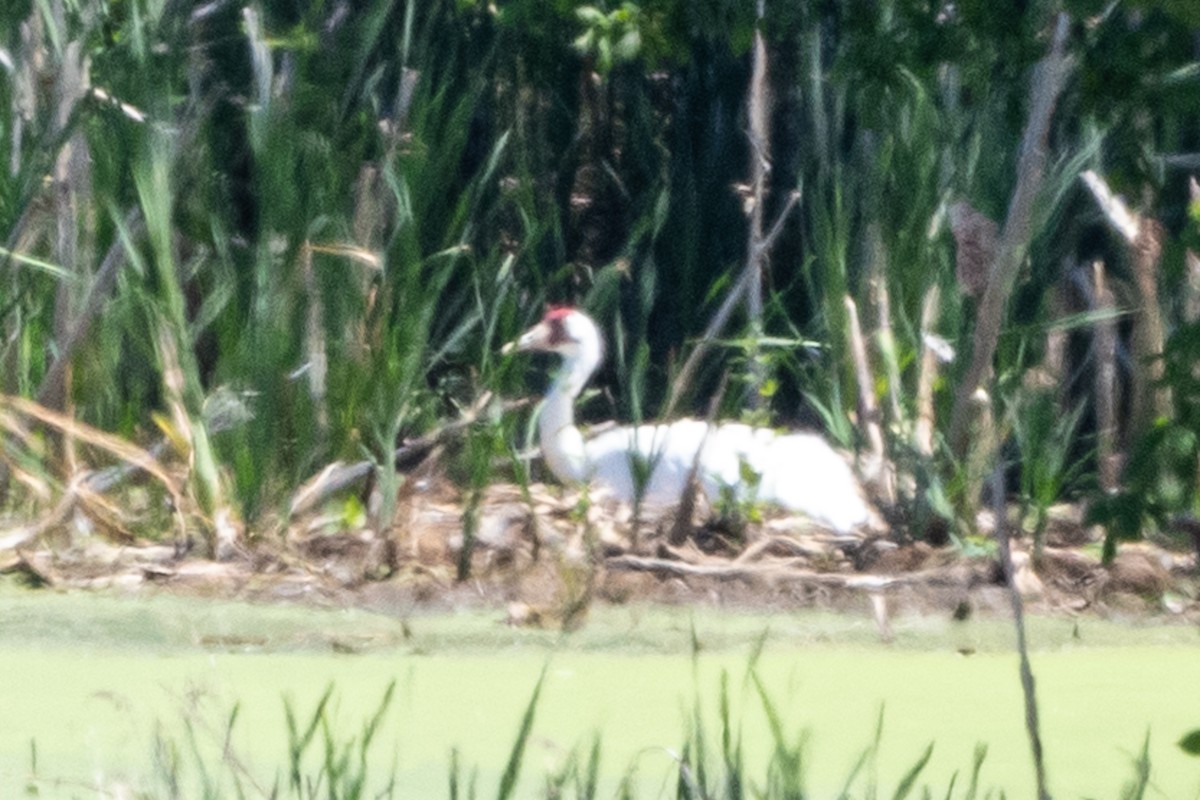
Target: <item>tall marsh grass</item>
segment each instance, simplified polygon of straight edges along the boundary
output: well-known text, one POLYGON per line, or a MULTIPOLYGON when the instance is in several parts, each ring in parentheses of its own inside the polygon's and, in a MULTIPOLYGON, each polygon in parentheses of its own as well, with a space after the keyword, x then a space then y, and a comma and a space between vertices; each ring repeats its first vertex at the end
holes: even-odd
MULTIPOLYGON (((498 349, 549 301, 585 303, 611 332, 613 357, 599 379, 610 401, 585 404, 584 416, 654 419, 666 405, 679 364, 742 271, 749 231, 742 187, 753 146, 744 135, 750 43, 759 24, 751 6, 624 5, 620 9, 542 2, 310 4, 16 0, 0 11, 0 389, 146 445, 165 437, 186 474, 189 525, 221 551, 229 531, 268 528, 298 484, 336 460, 371 458, 389 498, 400 481, 390 455, 399 440, 446 423, 487 393, 516 395, 524 384, 498 349), (255 421, 217 433, 204 421, 204 400, 222 388, 242 397, 255 421)), ((821 425, 846 447, 863 447, 862 397, 881 399, 884 454, 903 473, 893 519, 921 537, 926 519, 956 505, 963 459, 942 446, 977 309, 959 286, 945 209, 962 199, 999 224, 1021 179, 1018 152, 1030 107, 1032 66, 1045 55, 1053 2, 1001 19, 991 6, 936 9, 886 2, 866 8, 767 6, 764 24, 773 108, 766 219, 800 196, 769 256, 762 331, 737 315, 683 397, 686 409, 702 411, 726 372, 734 374, 721 414, 762 406, 770 423, 821 425), (869 386, 860 386, 848 337, 847 297, 857 304, 870 344, 869 386), (934 375, 922 367, 933 336, 963 355, 934 375)), ((1046 175, 1028 229, 1028 258, 997 345, 995 376, 1030 374, 1058 312, 1042 298, 1069 283, 1077 260, 1103 256, 1128 288, 1127 254, 1105 236, 1075 178, 1084 166, 1104 172, 1170 225, 1160 281, 1177 281, 1196 227, 1182 212, 1180 171, 1194 146, 1195 17, 1176 4, 1156 3, 1152 14, 1116 6, 1069 28, 1070 75, 1049 132, 1046 175)), ((5 438, 3 485, 14 508, 32 514, 68 491, 71 474, 102 459, 58 435, 5 438)), ((1087 412, 1065 441, 1087 466, 1055 486, 1060 496, 1090 485, 1087 412)), ((1065 376, 1065 409, 1079 403, 1078 380, 1065 376)), ((1166 335, 1186 311, 1164 302, 1166 335)), ((1036 477, 1042 504, 1053 483, 1036 477)), ((468 490, 483 480, 468 465, 468 490)))

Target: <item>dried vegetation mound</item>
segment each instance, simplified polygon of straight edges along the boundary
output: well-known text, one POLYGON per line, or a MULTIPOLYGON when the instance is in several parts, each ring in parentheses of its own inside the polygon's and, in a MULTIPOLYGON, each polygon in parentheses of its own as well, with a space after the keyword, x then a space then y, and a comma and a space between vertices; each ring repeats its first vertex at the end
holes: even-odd
MULTIPOLYGON (((360 603, 380 607, 483 605, 506 609, 509 623, 569 627, 582 623, 591 602, 723 603, 762 608, 814 606, 873 612, 885 639, 889 636, 888 615, 898 612, 962 614, 1006 609, 1000 565, 984 541, 972 557, 965 548, 899 540, 881 530, 852 536, 836 534, 795 516, 752 519, 697 507, 682 536, 675 518, 636 519, 630 510, 535 483, 527 490, 506 483, 488 487, 472 514, 457 490, 441 479, 419 478, 403 493, 390 528, 382 532, 335 510, 312 510, 271 532, 248 537, 248 546, 233 559, 217 562, 194 555, 186 541, 167 544, 123 536, 116 540, 78 514, 56 521, 18 546, 0 552, 0 571, 51 588, 166 590, 214 596, 360 603)), ((1200 622, 1195 557, 1143 543, 1123 547, 1111 565, 1101 564, 1076 514, 1059 515, 1037 564, 1022 539, 1013 544, 1017 585, 1036 611, 1109 614, 1162 614, 1200 622)))

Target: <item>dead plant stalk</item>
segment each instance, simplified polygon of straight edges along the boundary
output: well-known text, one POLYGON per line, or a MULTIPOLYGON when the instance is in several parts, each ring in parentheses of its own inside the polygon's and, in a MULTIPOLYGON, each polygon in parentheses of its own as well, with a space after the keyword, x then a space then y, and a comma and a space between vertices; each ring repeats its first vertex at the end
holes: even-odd
POLYGON ((1018 167, 1017 185, 1013 193, 988 282, 979 306, 969 365, 959 385, 952 413, 949 439, 953 453, 962 461, 971 445, 970 435, 973 399, 978 389, 988 384, 997 343, 1003 326, 1006 307, 1029 244, 1034 234, 1034 205, 1043 183, 1048 156, 1048 142, 1050 123, 1071 66, 1065 50, 1070 27, 1068 14, 1060 12, 1056 15, 1050 50, 1034 69, 1030 90, 1030 113, 1022 138, 1018 167))
POLYGON ((1029 658, 1024 618, 1023 600, 1015 581, 1015 572, 1012 558, 1006 513, 1003 470, 1001 464, 997 463, 992 472, 991 479, 996 521, 996 537, 999 553, 1012 608, 1020 662, 1019 670, 1024 700, 1026 725, 1034 766, 1038 800, 1050 800, 1047 783, 1034 678, 1029 658))
POLYGON ((1096 395, 1095 408, 1097 435, 1096 443, 1100 486, 1107 493, 1115 492, 1118 488, 1119 472, 1116 448, 1117 422, 1116 412, 1117 404, 1116 358, 1117 346, 1117 331, 1112 312, 1115 306, 1114 300, 1106 278, 1104 261, 1093 262, 1094 306, 1098 316, 1094 341, 1094 357, 1096 366, 1094 377, 1096 395))
POLYGON ((764 211, 771 157, 768 120, 769 94, 767 78, 768 57, 760 26, 765 13, 764 0, 759 0, 757 6, 758 25, 754 36, 751 87, 748 103, 751 182, 744 202, 749 222, 746 262, 742 274, 713 317, 700 340, 689 356, 675 381, 664 414, 668 418, 684 392, 690 385, 700 361, 713 341, 724 329, 734 309, 744 298, 751 329, 749 360, 751 367, 751 404, 756 408, 761 401, 761 391, 765 378, 764 367, 760 362, 758 341, 763 333, 763 277, 768 255, 786 219, 801 197, 798 191, 791 192, 768 232, 764 230, 764 211))
POLYGON ((1164 364, 1161 357, 1164 347, 1165 333, 1158 293, 1158 280, 1162 250, 1163 228, 1157 221, 1134 212, 1112 191, 1102 176, 1088 169, 1081 176, 1103 213, 1111 228, 1119 234, 1129 251, 1137 300, 1131 343, 1134 371, 1129 413, 1132 437, 1147 433, 1155 419, 1170 416, 1171 398, 1169 390, 1163 383, 1164 364))
POLYGON ((892 470, 886 456, 880 418, 880 411, 874 396, 872 375, 856 306, 852 298, 847 295, 843 298, 847 314, 849 349, 854 361, 859 392, 858 408, 859 412, 859 424, 866 437, 869 448, 869 463, 863 471, 869 481, 887 504, 894 503, 894 484, 892 470))

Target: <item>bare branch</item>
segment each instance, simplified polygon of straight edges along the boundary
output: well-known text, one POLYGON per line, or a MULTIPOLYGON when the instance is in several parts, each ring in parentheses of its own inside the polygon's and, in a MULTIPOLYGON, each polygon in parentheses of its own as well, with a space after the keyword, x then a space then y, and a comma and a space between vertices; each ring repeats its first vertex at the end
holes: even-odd
POLYGON ((672 390, 663 416, 669 418, 683 393, 690 385, 701 358, 725 327, 734 309, 741 300, 750 282, 750 271, 744 271, 727 295, 689 356, 673 382, 672 390))
POLYGON ((42 535, 54 527, 65 522, 76 505, 78 498, 75 486, 71 486, 59 501, 51 512, 32 524, 8 531, 0 539, 0 551, 15 550, 42 535))
POLYGON ((877 575, 819 572, 798 567, 799 560, 789 559, 774 562, 758 563, 729 562, 721 564, 695 564, 684 561, 661 558, 621 555, 608 558, 604 562, 607 569, 650 572, 683 577, 703 577, 727 580, 762 580, 875 592, 912 585, 932 585, 966 587, 972 582, 972 567, 966 564, 896 575, 877 575))
POLYGON ((777 216, 771 228, 758 244, 758 251, 756 255, 761 258, 770 251, 776 239, 780 234, 789 214, 802 197, 801 191, 797 189, 790 192, 783 208, 777 216))

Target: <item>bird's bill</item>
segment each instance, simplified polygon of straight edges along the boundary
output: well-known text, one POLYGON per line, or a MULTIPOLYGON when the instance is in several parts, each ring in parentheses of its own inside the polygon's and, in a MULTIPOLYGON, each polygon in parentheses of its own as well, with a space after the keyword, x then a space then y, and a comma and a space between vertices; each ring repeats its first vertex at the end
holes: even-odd
POLYGON ((523 352, 550 349, 552 334, 549 324, 542 321, 525 332, 516 340, 505 344, 501 351, 502 355, 514 352, 523 352))

